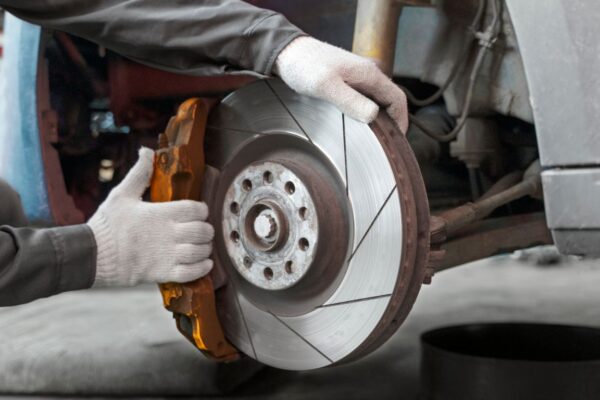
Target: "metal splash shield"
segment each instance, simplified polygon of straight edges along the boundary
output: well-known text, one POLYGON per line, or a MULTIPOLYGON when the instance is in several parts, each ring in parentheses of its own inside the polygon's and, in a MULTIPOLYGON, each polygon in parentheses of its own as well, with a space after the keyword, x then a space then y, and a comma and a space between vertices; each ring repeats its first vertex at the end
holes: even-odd
POLYGON ((404 137, 384 112, 369 126, 351 119, 327 102, 297 94, 278 80, 260 80, 232 93, 216 107, 209 118, 206 140, 207 163, 221 172, 210 203, 211 219, 216 229, 214 258, 216 269, 226 276, 225 284, 216 293, 221 323, 230 342, 248 356, 274 367, 292 370, 314 369, 356 359, 372 352, 395 332, 411 309, 426 273, 429 244, 429 219, 427 199, 418 166, 404 137))

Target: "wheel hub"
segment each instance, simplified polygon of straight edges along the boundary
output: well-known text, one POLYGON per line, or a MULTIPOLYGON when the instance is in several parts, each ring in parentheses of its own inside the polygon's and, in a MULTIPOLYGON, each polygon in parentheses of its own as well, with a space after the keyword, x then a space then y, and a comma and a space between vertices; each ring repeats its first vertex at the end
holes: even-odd
POLYGON ((306 187, 299 177, 282 164, 271 162, 262 162, 251 165, 236 176, 226 193, 223 208, 223 233, 228 255, 239 274, 247 281, 259 288, 270 290, 281 290, 295 285, 302 279, 311 266, 318 244, 318 221, 314 203, 306 187))

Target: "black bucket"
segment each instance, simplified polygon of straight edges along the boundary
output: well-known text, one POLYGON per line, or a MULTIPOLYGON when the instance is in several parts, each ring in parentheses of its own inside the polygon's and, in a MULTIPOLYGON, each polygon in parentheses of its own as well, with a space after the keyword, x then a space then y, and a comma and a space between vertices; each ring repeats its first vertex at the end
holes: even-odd
POLYGON ((600 399, 600 329, 560 325, 519 323, 494 323, 453 326, 427 332, 421 336, 422 351, 421 360, 421 400, 427 400, 555 400, 596 400, 600 399))

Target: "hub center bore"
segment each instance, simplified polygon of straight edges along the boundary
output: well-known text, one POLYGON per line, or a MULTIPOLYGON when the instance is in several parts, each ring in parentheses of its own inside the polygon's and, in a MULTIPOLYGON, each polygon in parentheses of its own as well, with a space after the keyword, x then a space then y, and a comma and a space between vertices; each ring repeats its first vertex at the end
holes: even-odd
POLYGON ((278 228, 278 226, 273 214, 269 211, 262 211, 255 219, 253 225, 255 233, 262 239, 268 241, 273 238, 278 228))
POLYGON ((267 252, 272 252, 278 249, 283 243, 287 237, 288 233, 288 224, 285 215, 278 205, 268 200, 264 200, 251 207, 245 219, 246 232, 249 240, 251 240, 255 246, 262 249, 267 252))
POLYGON ((279 290, 291 287, 302 279, 311 266, 317 246, 318 232, 317 215, 313 201, 305 185, 296 174, 282 164, 271 162, 263 162, 251 165, 238 174, 228 189, 223 210, 223 234, 229 256, 235 268, 247 281, 260 288, 270 290, 279 290))

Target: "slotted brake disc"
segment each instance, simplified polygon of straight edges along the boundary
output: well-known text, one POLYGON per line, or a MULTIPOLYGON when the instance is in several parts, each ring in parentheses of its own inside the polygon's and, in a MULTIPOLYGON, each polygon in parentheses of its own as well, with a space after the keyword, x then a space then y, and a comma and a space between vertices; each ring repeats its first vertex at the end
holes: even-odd
POLYGON ((217 291, 217 305, 222 326, 229 341, 248 356, 274 367, 295 370, 313 369, 362 357, 377 348, 399 327, 412 306, 424 278, 428 254, 429 237, 427 200, 417 164, 403 136, 383 112, 372 125, 363 124, 345 116, 329 103, 297 94, 277 80, 261 80, 227 96, 209 117, 206 140, 207 163, 221 172, 211 200, 211 218, 216 230, 214 254, 216 269, 227 274, 227 283, 217 291))

